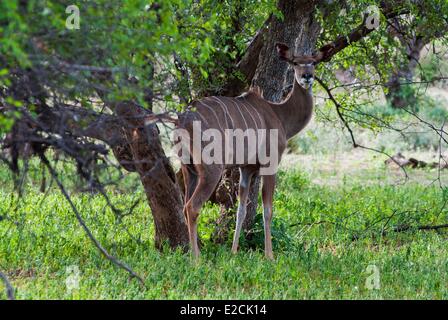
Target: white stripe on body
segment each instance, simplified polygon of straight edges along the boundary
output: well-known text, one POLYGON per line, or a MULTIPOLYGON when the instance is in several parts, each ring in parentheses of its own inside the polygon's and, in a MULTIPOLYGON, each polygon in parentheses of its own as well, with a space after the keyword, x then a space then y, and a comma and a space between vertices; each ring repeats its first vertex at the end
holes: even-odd
POLYGON ((248 110, 248 106, 242 101, 240 101, 241 105, 243 105, 246 110, 249 114, 249 115, 254 123, 256 131, 257 133, 258 131, 258 127, 257 123, 255 119, 252 115, 249 109, 248 110))
POLYGON ((244 97, 245 101, 253 108, 258 117, 260 121, 260 125, 262 126, 263 125, 263 121, 259 112, 258 113, 258 109, 251 104, 246 98, 247 97, 244 97))
POLYGON ((229 98, 240 114, 244 122, 246 127, 245 129, 248 129, 247 121, 246 121, 245 117, 241 111, 238 104, 237 105, 236 101, 231 98, 229 98))
POLYGON ((226 125, 229 130, 230 128, 228 124, 227 117, 228 116, 229 116, 232 124, 232 128, 234 128, 234 123, 233 119, 230 114, 226 104, 218 97, 214 96, 211 98, 215 98, 223 110, 223 111, 225 115, 226 125))
POLYGON ((217 122, 222 132, 224 133, 224 131, 220 123, 219 117, 217 115, 215 111, 212 107, 211 107, 205 103, 201 101, 199 101, 200 103, 212 111, 217 120, 217 122))
MULTIPOLYGON (((191 112, 194 116, 196 121, 196 119, 197 117, 195 116, 199 116, 201 121, 202 122, 203 122, 208 126, 209 126, 208 122, 204 117, 197 109, 196 107, 196 110, 192 110, 190 109, 195 108, 192 103, 192 105, 189 106, 187 110, 189 111, 187 112, 191 112)), ((200 101, 195 101, 198 102, 200 101)))

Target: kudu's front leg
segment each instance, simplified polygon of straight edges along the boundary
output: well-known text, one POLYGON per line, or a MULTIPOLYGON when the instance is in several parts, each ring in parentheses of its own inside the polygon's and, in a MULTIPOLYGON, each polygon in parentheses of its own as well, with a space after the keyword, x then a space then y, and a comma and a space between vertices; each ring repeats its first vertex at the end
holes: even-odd
POLYGON ((245 219, 247 210, 247 201, 252 179, 256 171, 257 170, 246 168, 240 168, 239 196, 239 204, 237 212, 236 227, 234 236, 233 241, 232 249, 232 253, 237 253, 238 249, 240 235, 243 223, 245 219))
POLYGON ((263 215, 265 238, 265 256, 269 259, 274 259, 272 247, 271 231, 271 227, 273 212, 272 213, 273 203, 273 197, 275 188, 275 184, 276 176, 274 175, 267 175, 263 177, 263 185, 262 190, 263 208, 264 212, 263 215))

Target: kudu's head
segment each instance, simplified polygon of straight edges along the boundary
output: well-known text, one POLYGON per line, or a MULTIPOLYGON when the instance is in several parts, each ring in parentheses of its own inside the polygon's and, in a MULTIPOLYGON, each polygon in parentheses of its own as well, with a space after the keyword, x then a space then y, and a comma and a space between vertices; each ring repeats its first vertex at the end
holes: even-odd
POLYGON ((320 51, 312 55, 295 55, 290 48, 286 45, 281 43, 277 43, 276 46, 277 51, 280 58, 281 59, 286 61, 293 66, 295 74, 295 78, 298 84, 305 89, 309 89, 312 85, 314 81, 315 66, 324 59, 326 52, 320 51))

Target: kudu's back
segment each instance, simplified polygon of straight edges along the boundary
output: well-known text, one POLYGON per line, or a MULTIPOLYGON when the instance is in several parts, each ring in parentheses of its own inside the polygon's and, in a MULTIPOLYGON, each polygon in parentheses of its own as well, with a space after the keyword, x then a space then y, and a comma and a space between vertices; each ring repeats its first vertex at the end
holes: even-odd
POLYGON ((266 160, 259 158, 268 156, 273 152, 282 153, 286 141, 283 127, 267 101, 254 92, 249 92, 237 97, 212 96, 193 102, 189 109, 179 117, 178 127, 188 132, 190 139, 188 148, 196 163, 199 159, 202 163, 204 154, 211 156, 213 162, 219 161, 227 167, 255 164, 265 164, 266 160))

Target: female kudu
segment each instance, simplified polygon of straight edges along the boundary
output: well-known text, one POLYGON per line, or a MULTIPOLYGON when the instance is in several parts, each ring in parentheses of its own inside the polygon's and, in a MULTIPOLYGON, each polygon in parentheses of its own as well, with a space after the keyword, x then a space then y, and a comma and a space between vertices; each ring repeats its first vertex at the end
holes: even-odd
POLYGON ((271 236, 272 206, 276 177, 275 172, 264 173, 260 171, 267 165, 260 158, 259 150, 250 156, 247 150, 243 151, 245 160, 241 162, 235 161, 241 144, 235 145, 222 156, 223 161, 207 162, 201 160, 205 147, 202 141, 194 144, 194 123, 199 121, 202 132, 211 129, 225 137, 229 130, 239 130, 245 132, 256 130, 258 146, 266 147, 265 152, 275 155, 278 163, 289 139, 298 133, 307 125, 311 118, 313 109, 313 100, 311 88, 314 80, 315 65, 323 59, 325 53, 321 51, 311 56, 296 56, 285 44, 276 44, 277 52, 280 58, 292 65, 295 73, 293 89, 287 98, 282 103, 273 103, 266 100, 254 90, 234 98, 218 96, 207 97, 192 104, 193 109, 179 116, 177 128, 185 130, 193 138, 188 144, 189 158, 194 163, 182 163, 182 170, 185 187, 185 204, 184 211, 187 221, 191 247, 194 256, 199 257, 199 249, 197 239, 197 221, 199 213, 203 205, 209 198, 220 180, 224 169, 235 166, 240 167, 239 200, 239 205, 237 213, 236 228, 233 240, 232 252, 237 252, 241 228, 246 215, 246 208, 249 189, 253 178, 259 171, 263 180, 262 195, 264 212, 265 254, 267 258, 273 259, 271 236), (277 132, 275 138, 268 134, 260 134, 260 132, 273 132, 277 132))

